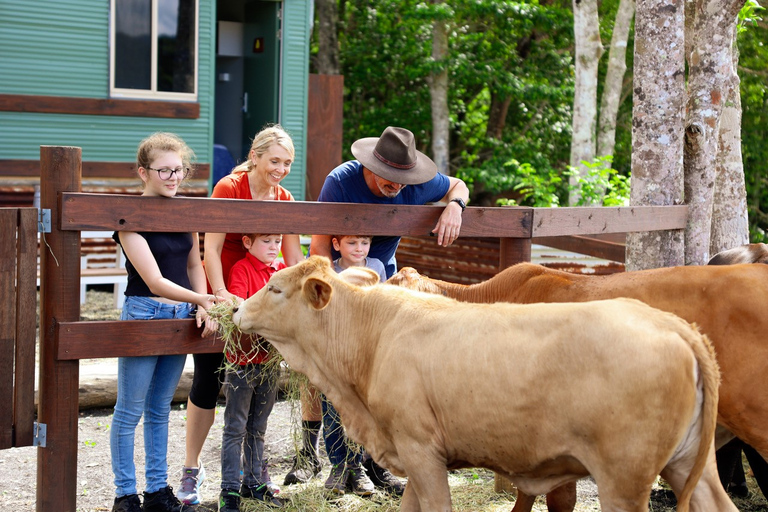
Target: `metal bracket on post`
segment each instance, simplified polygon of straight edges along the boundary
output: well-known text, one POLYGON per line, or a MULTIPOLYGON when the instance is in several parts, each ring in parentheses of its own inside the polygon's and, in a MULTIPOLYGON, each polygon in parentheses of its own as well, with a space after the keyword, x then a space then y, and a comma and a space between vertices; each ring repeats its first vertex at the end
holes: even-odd
POLYGON ((38 232, 43 233, 51 233, 51 209, 46 209, 38 208, 38 232))
POLYGON ((34 422, 33 427, 33 446, 42 447, 46 447, 47 424, 43 423, 34 422))

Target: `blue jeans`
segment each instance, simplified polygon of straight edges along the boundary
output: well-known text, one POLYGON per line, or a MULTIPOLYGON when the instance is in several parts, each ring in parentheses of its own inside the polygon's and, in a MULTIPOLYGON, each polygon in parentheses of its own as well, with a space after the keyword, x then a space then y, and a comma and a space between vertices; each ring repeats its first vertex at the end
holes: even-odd
POLYGON ((265 375, 261 364, 247 364, 241 366, 227 367, 225 384, 226 402, 221 452, 221 469, 222 473, 221 488, 236 491, 240 489, 240 471, 242 462, 243 476, 242 486, 255 487, 264 483, 261 478, 264 460, 264 443, 268 419, 275 403, 277 391, 277 382, 265 375))
MULTIPOLYGON (((133 494, 137 494, 134 458, 134 445, 135 431, 140 419, 144 414, 144 436, 146 492, 155 492, 167 486, 167 449, 169 416, 172 400, 185 364, 186 355, 163 355, 159 356, 123 357, 118 359, 117 397, 110 434, 111 458, 117 497, 133 494)), ((125 301, 120 320, 138 320, 188 318, 192 314, 193 306, 187 302, 177 305, 163 304, 148 297, 128 296, 125 301)))
POLYGON ((330 401, 323 395, 322 398, 322 409, 323 433, 327 454, 332 465, 335 466, 346 463, 352 466, 360 466, 363 456, 362 450, 355 451, 351 449, 338 413, 330 401))

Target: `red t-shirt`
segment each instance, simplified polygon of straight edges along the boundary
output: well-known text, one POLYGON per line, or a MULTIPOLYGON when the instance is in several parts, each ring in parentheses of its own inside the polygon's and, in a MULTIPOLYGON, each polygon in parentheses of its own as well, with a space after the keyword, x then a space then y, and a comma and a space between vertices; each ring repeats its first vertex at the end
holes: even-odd
MULTIPOLYGON (((274 273, 287 266, 281 262, 276 262, 268 266, 246 251, 245 257, 234 264, 231 269, 227 283, 227 288, 229 292, 239 297, 247 299, 264 287, 274 273)), ((249 339, 249 335, 242 335, 240 341, 241 349, 235 353, 227 352, 226 356, 229 362, 244 365, 250 363, 261 364, 267 359, 268 347, 264 346, 264 342, 252 347, 252 341, 255 345, 257 334, 249 339)))
MULTIPOLYGON (((252 200, 249 179, 249 172, 239 172, 230 174, 222 178, 214 188, 211 197, 216 198, 240 199, 252 200)), ((228 284, 230 271, 234 265, 248 254, 242 244, 242 233, 228 233, 225 238, 221 256, 222 272, 224 282, 228 284)), ((287 189, 277 185, 276 200, 283 201, 293 201, 294 197, 287 189)), ((246 298, 246 296, 237 294, 239 296, 246 298)))

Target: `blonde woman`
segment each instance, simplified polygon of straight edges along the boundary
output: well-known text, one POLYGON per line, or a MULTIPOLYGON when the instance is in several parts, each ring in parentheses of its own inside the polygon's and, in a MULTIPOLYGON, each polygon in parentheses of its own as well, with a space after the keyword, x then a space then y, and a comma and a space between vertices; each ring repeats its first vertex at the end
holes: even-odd
MULTIPOLYGON (((213 190, 212 197, 231 199, 293 201, 293 195, 279 184, 290 172, 295 154, 293 142, 287 132, 277 124, 265 128, 254 137, 247 160, 233 169, 231 173, 220 180, 213 190)), ((214 419, 216 402, 223 382, 222 370, 224 358, 224 353, 194 354, 195 366, 193 384, 189 395, 186 434, 186 455, 178 497, 186 504, 198 504, 200 500, 200 485, 205 477, 200 457, 204 443, 214 419)), ((242 233, 206 233, 204 253, 205 268, 211 292, 224 301, 232 297, 226 286, 231 268, 247 254, 242 243, 242 233)), ((284 235, 282 243, 283 261, 290 267, 303 259, 298 235, 284 235)), ((270 483, 270 490, 276 494, 280 490, 269 481, 269 476, 264 474, 262 480, 270 483)), ((315 417, 319 429, 320 413, 316 410, 315 417)))

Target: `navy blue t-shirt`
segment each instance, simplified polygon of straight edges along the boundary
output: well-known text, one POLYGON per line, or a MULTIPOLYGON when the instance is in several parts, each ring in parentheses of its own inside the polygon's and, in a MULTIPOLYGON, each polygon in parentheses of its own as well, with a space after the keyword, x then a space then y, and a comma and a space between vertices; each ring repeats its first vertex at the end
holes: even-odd
MULTIPOLYGON (((156 261, 163 277, 178 285, 188 289, 192 289, 187 270, 188 257, 193 245, 192 233, 136 232, 145 238, 156 261)), ((128 276, 125 296, 155 297, 126 255, 126 269, 128 276)), ((113 235, 113 239, 121 246, 117 231, 113 235)))
MULTIPOLYGON (((326 178, 318 198, 322 202, 335 202, 387 204, 421 205, 439 201, 446 195, 450 187, 450 181, 448 177, 439 173, 431 180, 425 183, 417 185, 409 185, 403 188, 397 196, 393 198, 375 196, 367 186, 362 169, 363 165, 358 160, 352 160, 344 163, 332 170, 326 178)), ((374 236, 368 256, 383 261, 388 279, 397 271, 395 255, 400 240, 400 236, 374 236)), ((337 251, 332 250, 334 260, 340 256, 337 251)), ((357 233, 345 233, 354 236, 357 233)))

